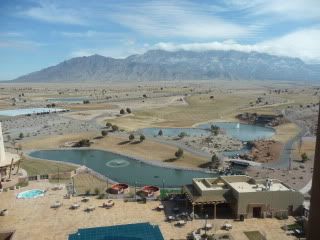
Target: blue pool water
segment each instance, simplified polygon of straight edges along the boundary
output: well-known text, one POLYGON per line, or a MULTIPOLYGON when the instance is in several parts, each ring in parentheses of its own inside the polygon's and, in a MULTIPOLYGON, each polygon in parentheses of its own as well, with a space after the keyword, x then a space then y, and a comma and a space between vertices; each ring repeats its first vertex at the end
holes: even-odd
POLYGON ((206 177, 213 177, 218 174, 212 173, 207 173, 202 171, 175 169, 153 165, 124 156, 106 151, 89 149, 71 149, 69 150, 41 150, 32 152, 28 155, 35 158, 52 160, 76 164, 80 165, 84 165, 101 174, 117 182, 126 183, 133 186, 135 183, 140 186, 147 185, 154 185, 162 187, 164 182, 165 187, 179 187, 185 184, 191 183, 193 178, 206 177))
POLYGON ((45 192, 42 190, 36 189, 32 189, 34 190, 30 190, 22 192, 18 194, 17 193, 17 198, 20 199, 31 199, 40 197, 44 196, 45 192))
POLYGON ((135 223, 137 224, 118 225, 114 226, 102 227, 89 228, 85 229, 79 229, 75 234, 70 234, 68 239, 71 240, 125 240, 142 240, 146 239, 151 240, 164 240, 164 239, 158 226, 156 225, 152 225, 149 223, 135 223))
POLYGON ((211 134, 210 129, 211 125, 215 125, 219 127, 229 136, 233 138, 237 139, 241 141, 250 141, 270 138, 276 132, 272 128, 246 124, 226 122, 211 122, 213 123, 201 124, 194 128, 147 128, 141 129, 138 131, 149 137, 158 136, 159 131, 162 130, 163 136, 170 137, 177 137, 181 132, 185 132, 188 136, 207 136, 211 134))
POLYGON ((0 110, 0 116, 15 116, 31 114, 41 113, 48 112, 60 112, 65 110, 66 109, 54 108, 26 108, 24 109, 18 109, 4 110, 0 110))

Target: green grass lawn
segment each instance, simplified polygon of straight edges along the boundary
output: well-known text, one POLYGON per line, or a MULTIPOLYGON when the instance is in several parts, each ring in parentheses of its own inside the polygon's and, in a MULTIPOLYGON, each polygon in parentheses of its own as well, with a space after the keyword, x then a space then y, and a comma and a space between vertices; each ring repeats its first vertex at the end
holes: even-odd
POLYGON ((53 173, 57 173, 59 167, 59 172, 69 172, 75 170, 76 168, 77 167, 61 163, 51 162, 50 161, 27 159, 27 160, 21 162, 21 168, 25 169, 27 172, 29 176, 41 175, 53 173))
POLYGON ((258 231, 247 231, 249 232, 244 232, 244 233, 247 237, 250 240, 266 240, 266 238, 258 231))

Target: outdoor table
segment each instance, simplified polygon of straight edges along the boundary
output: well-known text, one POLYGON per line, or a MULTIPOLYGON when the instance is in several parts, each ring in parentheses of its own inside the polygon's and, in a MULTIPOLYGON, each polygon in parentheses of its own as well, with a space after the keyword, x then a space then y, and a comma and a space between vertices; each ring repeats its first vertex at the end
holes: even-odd
POLYGON ((175 220, 175 217, 170 215, 169 217, 168 215, 168 220, 171 221, 171 220, 175 220))

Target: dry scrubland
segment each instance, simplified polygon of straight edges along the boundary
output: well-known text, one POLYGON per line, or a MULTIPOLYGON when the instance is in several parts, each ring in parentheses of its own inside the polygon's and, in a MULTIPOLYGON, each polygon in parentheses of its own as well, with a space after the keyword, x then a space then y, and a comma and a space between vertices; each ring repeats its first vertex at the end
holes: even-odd
MULTIPOLYGON (((305 135, 310 136, 314 134, 318 103, 320 92, 318 87, 281 82, 231 81, 219 81, 181 82, 123 83, 112 83, 108 85, 91 84, 65 85, 61 86, 57 84, 45 85, 18 85, 2 84, 0 91, 0 109, 34 107, 45 107, 48 103, 47 98, 79 98, 84 97, 91 100, 89 104, 60 102, 56 102, 56 106, 72 110, 68 113, 26 117, 16 117, 11 119, 7 117, 2 117, 6 140, 8 135, 15 141, 6 141, 6 147, 16 147, 21 144, 23 150, 59 147, 70 141, 77 141, 84 138, 93 139, 100 134, 106 122, 118 125, 120 129, 131 131, 139 128, 156 126, 163 127, 190 127, 202 122, 215 121, 237 121, 235 115, 246 112, 262 114, 284 114, 288 119, 288 123, 275 127, 276 133, 272 139, 284 144, 298 133, 303 127, 305 135), (129 108, 133 113, 120 115, 119 110, 129 108), (17 140, 20 132, 24 133, 24 140, 17 140), (261 101, 257 102, 258 97, 261 101)), ((135 144, 119 144, 127 140, 128 134, 121 132, 110 134, 106 138, 94 140, 93 148, 104 149, 162 163, 166 160, 171 158, 178 147, 153 141, 148 138, 143 143, 135 144)), ((186 151, 184 157, 168 164, 187 167, 196 167, 208 161, 208 157, 199 157, 186 151)), ((35 162, 25 161, 24 165, 31 173, 34 166, 41 170, 45 166, 35 162)), ((311 159, 314 148, 314 143, 310 143, 307 152, 311 159)))

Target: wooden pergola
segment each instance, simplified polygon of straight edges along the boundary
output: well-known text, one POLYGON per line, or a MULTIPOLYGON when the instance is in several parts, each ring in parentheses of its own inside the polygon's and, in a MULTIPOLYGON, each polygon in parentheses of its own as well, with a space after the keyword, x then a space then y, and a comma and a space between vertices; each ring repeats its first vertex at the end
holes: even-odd
POLYGON ((209 200, 201 197, 197 197, 193 196, 191 192, 187 191, 185 191, 186 199, 191 203, 192 207, 192 213, 194 213, 194 210, 195 206, 201 206, 201 209, 203 209, 203 206, 206 205, 211 205, 215 208, 213 208, 213 214, 215 220, 216 218, 216 213, 217 205, 227 203, 226 199, 224 198, 218 198, 213 196, 212 199, 209 200))

